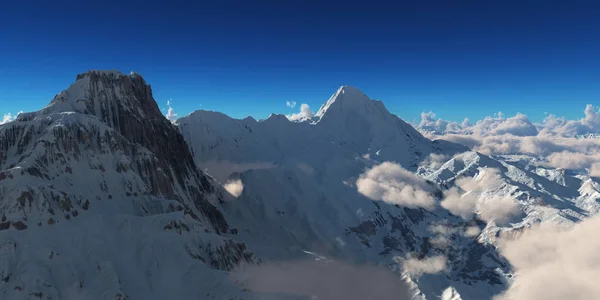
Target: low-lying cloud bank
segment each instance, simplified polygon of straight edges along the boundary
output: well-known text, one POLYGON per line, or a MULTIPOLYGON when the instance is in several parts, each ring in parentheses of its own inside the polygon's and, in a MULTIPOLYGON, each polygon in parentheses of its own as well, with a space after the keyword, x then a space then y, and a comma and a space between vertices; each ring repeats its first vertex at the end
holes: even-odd
POLYGON ((600 216, 595 216, 575 225, 569 230, 558 228, 553 225, 547 224, 538 225, 527 230, 519 237, 507 237, 501 238, 499 243, 501 252, 515 268, 517 272, 516 280, 505 293, 494 298, 496 300, 546 299, 550 300, 569 299, 575 300, 592 299, 598 299, 600 294, 600 285, 596 282, 600 275, 600 240, 597 236, 597 230, 600 226, 600 216))
POLYGON ((373 200, 380 200, 389 203, 413 208, 420 207, 427 209, 431 209, 435 206, 435 201, 431 193, 434 189, 426 181, 413 173, 403 168, 398 164, 390 162, 384 162, 369 169, 359 176, 356 185, 358 192, 373 200))
POLYGON ((412 299, 408 284, 399 276, 386 267, 370 265, 357 265, 339 261, 325 260, 304 260, 296 261, 243 266, 231 272, 231 279, 244 287, 256 292, 269 293, 282 293, 307 296, 313 299, 346 300, 378 299, 383 300, 391 299, 398 300, 405 300, 412 299))
POLYGON ((526 115, 518 114, 514 117, 506 118, 500 113, 477 122, 473 125, 466 121, 460 124, 435 118, 435 113, 422 113, 422 119, 417 128, 428 137, 435 139, 444 139, 462 144, 482 153, 490 155, 524 154, 543 159, 539 164, 551 167, 569 169, 585 169, 593 176, 600 176, 600 114, 597 108, 592 105, 587 105, 584 111, 584 118, 577 120, 569 120, 551 115, 547 116, 542 124, 533 124, 526 115))

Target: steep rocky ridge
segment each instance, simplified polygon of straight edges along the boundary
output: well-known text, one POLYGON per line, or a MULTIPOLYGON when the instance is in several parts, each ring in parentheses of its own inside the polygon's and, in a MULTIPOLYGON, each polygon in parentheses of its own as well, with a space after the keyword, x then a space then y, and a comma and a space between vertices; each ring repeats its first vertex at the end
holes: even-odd
POLYGON ((234 286, 227 286, 226 271, 243 262, 252 262, 256 259, 243 243, 234 240, 233 230, 218 207, 229 195, 207 175, 197 169, 186 143, 176 127, 164 118, 152 96, 151 87, 138 74, 125 75, 116 71, 90 71, 77 76, 76 82, 55 97, 48 106, 37 112, 20 114, 15 121, 0 126, 0 208, 2 215, 0 226, 0 247, 4 253, 0 261, 0 293, 3 299, 23 299, 29 297, 56 299, 87 297, 107 299, 133 299, 206 297, 218 299, 244 293, 234 286))

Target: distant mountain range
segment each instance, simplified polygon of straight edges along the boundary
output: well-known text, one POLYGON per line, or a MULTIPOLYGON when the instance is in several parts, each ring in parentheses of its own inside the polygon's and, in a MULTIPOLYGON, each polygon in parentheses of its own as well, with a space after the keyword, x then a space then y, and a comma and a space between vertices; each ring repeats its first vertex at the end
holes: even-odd
POLYGON ((599 211, 600 183, 588 175, 542 165, 530 156, 512 155, 487 156, 446 140, 431 140, 354 87, 341 86, 315 115, 291 120, 283 115, 271 115, 267 120, 233 119, 219 112, 197 111, 172 123, 163 116, 153 98, 151 88, 139 74, 126 75, 116 71, 91 71, 78 75, 75 82, 38 112, 20 114, 14 121, 0 126, 0 252, 0 299, 312 299, 393 299, 491 299, 508 288, 515 272, 497 248, 497 238, 503 234, 516 234, 535 223, 546 222, 567 226, 599 211), (366 266, 384 270, 396 286, 407 286, 409 297, 392 288, 366 266), (334 290, 346 285, 346 294, 334 290), (302 285, 312 277, 319 280, 302 285), (338 284, 345 279, 355 284, 338 284))

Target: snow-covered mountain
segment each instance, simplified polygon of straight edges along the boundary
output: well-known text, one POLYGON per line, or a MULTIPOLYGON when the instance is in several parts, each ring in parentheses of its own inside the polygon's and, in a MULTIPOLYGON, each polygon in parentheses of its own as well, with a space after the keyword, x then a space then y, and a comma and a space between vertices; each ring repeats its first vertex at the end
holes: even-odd
POLYGON ((448 261, 442 272, 408 272, 409 281, 415 286, 415 299, 489 299, 505 290, 512 280, 514 271, 496 249, 496 238, 503 233, 517 232, 538 222, 550 222, 567 226, 598 211, 598 184, 594 178, 549 168, 526 156, 486 156, 459 145, 440 140, 432 141, 424 137, 411 126, 386 110, 382 102, 371 100, 356 88, 343 86, 322 106, 314 117, 290 120, 282 115, 272 115, 266 120, 234 119, 218 112, 198 111, 178 120, 177 124, 191 148, 196 164, 223 183, 234 182, 244 187, 238 198, 223 205, 224 213, 235 227, 242 228, 239 235, 259 257, 269 260, 291 259, 303 256, 305 251, 356 262, 366 262, 395 266, 398 257, 415 257, 424 262, 443 255, 448 261), (431 184, 430 193, 435 196, 436 203, 431 209, 410 207, 373 200, 357 192, 357 179, 368 170, 385 162, 393 162, 417 174, 431 184), (477 186, 461 196, 462 206, 469 199, 485 199, 474 203, 470 213, 473 217, 460 217, 445 205, 440 205, 454 186, 477 186), (503 199, 514 199, 508 207, 502 207, 503 199), (505 222, 498 213, 511 213, 505 222))
POLYGON ((48 106, 37 112, 20 114, 15 121, 0 126, 0 207, 2 215, 0 226, 0 299, 184 299, 195 298, 218 299, 243 293, 227 279, 226 271, 241 262, 252 262, 256 259, 243 243, 235 240, 234 229, 218 208, 229 195, 209 177, 197 169, 186 144, 176 127, 164 118, 153 98, 150 86, 138 74, 125 75, 115 71, 91 71, 77 76, 76 82, 55 97, 48 106))
POLYGON ((567 226, 598 212, 600 185, 595 177, 562 169, 554 169, 527 155, 487 156, 460 145, 442 140, 432 141, 357 89, 344 85, 311 117, 291 120, 283 115, 271 115, 267 120, 233 119, 219 112, 197 111, 173 124, 163 116, 153 98, 151 88, 138 73, 126 75, 116 71, 91 71, 78 75, 75 82, 38 112, 20 114, 14 121, 0 126, 0 279, 0 299, 314 299, 315 294, 327 299, 405 299, 401 291, 385 288, 384 281, 398 287, 407 282, 414 299, 490 299, 508 288, 515 272, 498 250, 496 240, 501 234, 516 234, 535 223, 546 222, 567 226), (397 274, 388 279, 366 266, 373 265, 397 274))
MULTIPOLYGON (((411 208, 374 201, 358 193, 355 186, 356 179, 365 169, 384 161, 393 161, 414 172, 433 155, 450 156, 469 150, 465 147, 443 141, 431 141, 425 138, 412 127, 386 110, 382 102, 372 100, 355 88, 343 86, 324 104, 314 118, 294 122, 281 115, 272 115, 264 121, 257 121, 251 118, 236 120, 217 112, 197 111, 177 121, 178 126, 191 147, 196 163, 221 181, 241 180, 243 191, 237 199, 224 205, 225 213, 235 226, 241 228, 240 237, 261 257, 268 259, 289 259, 303 255, 303 250, 359 262, 369 262, 388 265, 398 256, 415 255, 421 259, 442 254, 452 258, 452 265, 448 273, 420 276, 421 295, 433 300, 451 286, 467 299, 484 299, 503 290, 506 284, 497 268, 508 272, 508 266, 490 245, 480 244, 475 237, 469 237, 459 233, 473 226, 483 229, 486 225, 476 221, 466 222, 438 206, 432 212, 421 208, 411 208), (437 237, 431 227, 453 228, 452 247, 436 246, 436 241, 447 237, 437 237)), ((439 198, 442 192, 432 184, 439 198)))

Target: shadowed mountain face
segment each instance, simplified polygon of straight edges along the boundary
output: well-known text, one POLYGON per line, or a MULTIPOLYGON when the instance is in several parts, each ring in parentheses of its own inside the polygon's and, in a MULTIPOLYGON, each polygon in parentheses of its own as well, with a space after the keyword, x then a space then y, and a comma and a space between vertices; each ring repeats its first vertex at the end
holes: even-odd
MULTIPOLYGON (((90 71, 77 76, 76 82, 55 97, 48 106, 37 112, 21 114, 16 120, 0 127, 0 208, 2 215, 0 238, 3 254, 0 265, 2 299, 20 299, 37 295, 42 299, 63 299, 59 296, 71 293, 73 297, 115 299, 146 299, 165 298, 182 299, 199 293, 222 275, 219 270, 228 270, 243 261, 252 263, 253 257, 244 244, 230 240, 229 233, 232 229, 218 207, 227 194, 205 174, 197 169, 186 143, 176 127, 164 118, 153 98, 150 86, 137 74, 125 75, 115 71, 90 71), (190 284, 189 280, 197 280, 203 284, 190 284), (211 281, 204 278, 212 272, 211 281)), ((221 295, 235 294, 237 289, 224 287, 221 295)))

